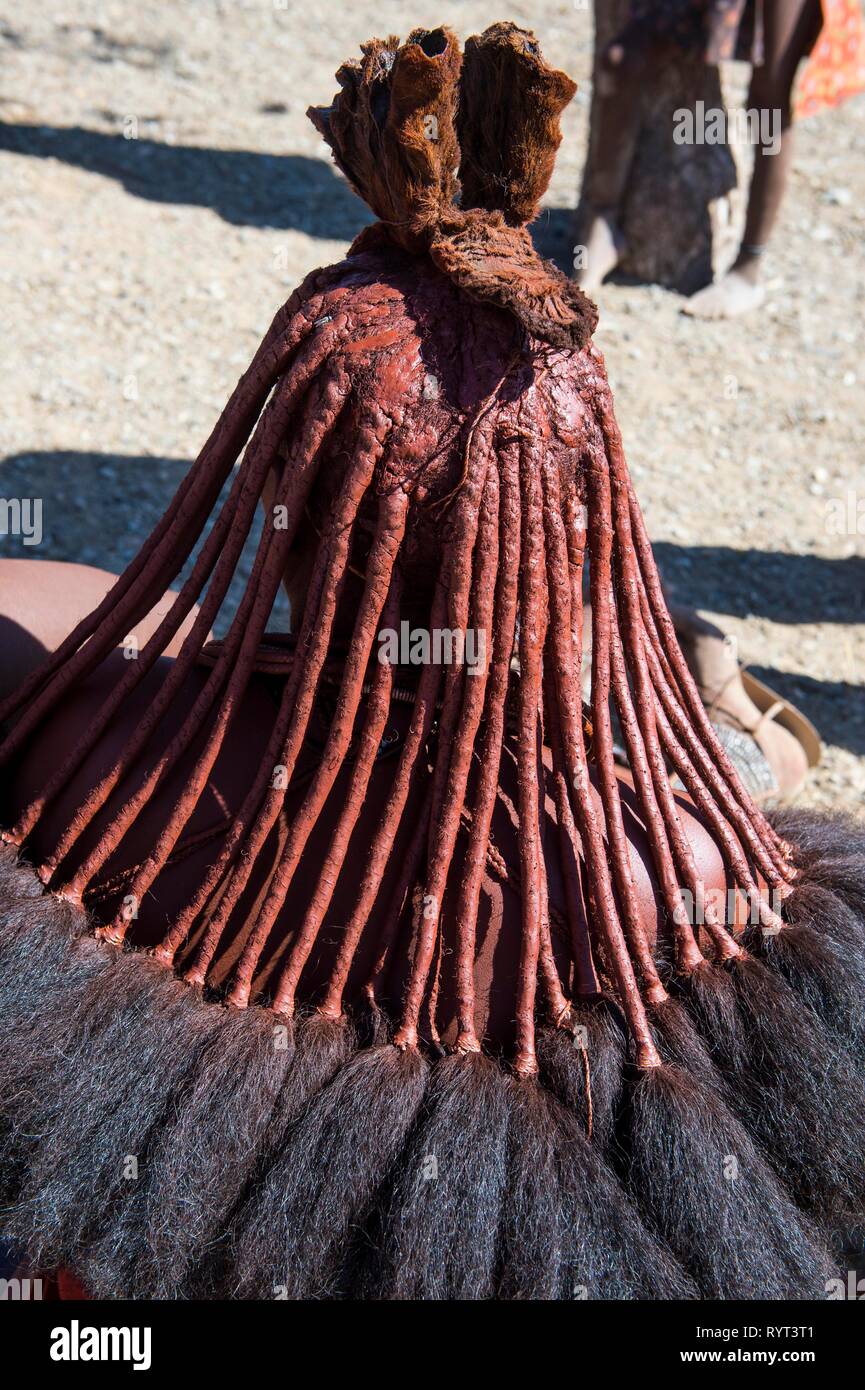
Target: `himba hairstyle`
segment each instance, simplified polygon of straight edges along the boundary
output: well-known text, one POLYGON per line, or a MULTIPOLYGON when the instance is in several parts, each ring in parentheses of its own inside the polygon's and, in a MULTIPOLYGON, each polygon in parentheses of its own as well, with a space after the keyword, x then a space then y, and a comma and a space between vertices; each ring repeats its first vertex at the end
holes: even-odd
POLYGON ((70 1263, 95 1293, 113 1296, 540 1298, 821 1297, 865 1208, 863 1050, 865 859, 855 825, 802 815, 770 820, 751 800, 715 735, 678 645, 628 470, 589 300, 534 250, 527 227, 549 182, 572 81, 545 64, 533 35, 503 22, 460 45, 446 28, 370 42, 340 70, 333 104, 308 112, 344 174, 377 215, 340 264, 311 274, 281 310, 158 526, 106 598, 3 706, 0 763, 10 766, 72 690, 95 671, 187 566, 188 575, 158 628, 4 838, 0 940, 0 1135, 5 1233, 38 1268, 70 1263), (95 891, 142 810, 181 763, 190 770, 123 894, 141 903, 177 852, 254 672, 293 544, 318 532, 305 604, 293 646, 276 659, 282 685, 264 753, 206 874, 154 949, 137 949, 135 918, 121 907, 97 919, 95 891), (470 677, 464 660, 422 668, 382 819, 370 829, 361 813, 393 697, 393 669, 375 654, 406 593, 429 594, 429 628, 489 633, 488 661, 470 677), (513 1048, 490 1048, 476 1022, 475 963, 481 884, 491 863, 521 895, 521 938, 513 985, 513 1048), (42 821, 200 601, 182 648, 133 734, 76 807, 52 851, 26 867, 42 821), (329 680, 333 694, 326 743, 223 984, 211 977, 264 845, 281 814, 318 695, 329 680), (615 763, 614 718, 627 755, 665 922, 655 948, 639 909, 615 763), (750 927, 732 926, 705 895, 677 798, 685 789, 722 852, 728 880, 756 909, 750 927), (366 837, 363 873, 327 979, 312 992, 304 979, 353 837, 366 837), (308 843, 341 769, 352 769, 328 846, 265 987, 261 982, 308 843), (489 833, 504 755, 517 763, 519 862, 503 863, 489 833), (208 642, 267 486, 273 497, 248 582, 222 642, 208 642), (169 741, 153 739, 202 659, 209 675, 169 741), (548 856, 557 855, 569 911, 554 950, 547 878, 548 856), (349 573, 362 580, 351 639, 338 649, 334 628, 349 573), (583 591, 587 575, 593 615, 591 706, 582 706, 583 591), (445 975, 456 1001, 457 1035, 445 1045, 437 1015, 445 975), (394 1008, 381 987, 389 961, 406 958, 402 996, 394 1008), (555 801, 558 843, 541 842, 544 788, 555 801), (125 1181, 120 1156, 139 1156, 138 1180, 125 1181), (701 904, 699 928, 683 904, 701 904))

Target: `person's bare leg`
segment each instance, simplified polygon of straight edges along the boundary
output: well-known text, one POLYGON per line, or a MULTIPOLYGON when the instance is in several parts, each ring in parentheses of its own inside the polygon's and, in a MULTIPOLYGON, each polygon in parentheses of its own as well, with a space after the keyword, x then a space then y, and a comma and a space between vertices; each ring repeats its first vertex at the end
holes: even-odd
POLYGON ((575 267, 575 280, 585 290, 592 293, 616 267, 623 253, 624 241, 619 221, 620 208, 630 172, 639 131, 641 110, 639 95, 641 88, 640 77, 645 59, 642 50, 627 51, 618 43, 608 48, 598 72, 598 99, 595 115, 594 146, 583 225, 582 264, 575 267))
MULTIPOLYGON (((115 583, 117 576, 92 566, 46 560, 0 559, 0 699, 14 690, 46 656, 58 646, 83 618, 95 609, 115 583)), ((131 633, 140 649, 154 632, 171 605, 174 595, 170 590, 131 633)), ((195 606, 166 650, 165 656, 176 655, 198 611, 195 606)))
POLYGON ((820 0, 778 0, 765 8, 765 63, 754 71, 748 98, 748 109, 768 113, 770 131, 774 130, 778 140, 757 146, 744 235, 736 261, 726 274, 686 302, 683 311, 697 318, 731 318, 761 306, 765 294, 760 280, 763 256, 787 189, 794 148, 791 105, 792 88, 800 61, 810 50, 822 24, 820 0))

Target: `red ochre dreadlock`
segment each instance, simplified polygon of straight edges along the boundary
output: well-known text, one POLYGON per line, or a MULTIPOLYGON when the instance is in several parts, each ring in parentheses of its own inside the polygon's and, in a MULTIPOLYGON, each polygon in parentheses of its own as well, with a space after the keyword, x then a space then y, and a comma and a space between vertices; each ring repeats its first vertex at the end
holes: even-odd
MULTIPOLYGON (((460 50, 446 29, 365 44, 362 61, 343 66, 333 105, 309 112, 345 173, 381 220, 359 236, 345 262, 310 276, 282 308, 163 519, 104 601, 0 710, 0 720, 19 717, 0 750, 7 764, 71 690, 97 667, 162 595, 190 558, 242 449, 231 487, 169 612, 62 762, 3 838, 22 847, 194 608, 202 604, 178 657, 132 737, 78 807, 38 875, 60 895, 79 904, 170 771, 194 748, 193 768, 128 890, 137 902, 151 890, 189 824, 252 675, 261 639, 317 483, 326 475, 333 505, 318 546, 295 650, 262 761, 204 878, 153 953, 166 967, 211 909, 185 978, 203 985, 261 850, 280 815, 333 646, 335 616, 359 536, 367 536, 363 588, 323 754, 288 830, 255 923, 232 970, 226 1000, 245 1007, 310 835, 351 749, 350 783, 304 916, 291 935, 270 1003, 276 1015, 290 1018, 360 815, 392 697, 393 670, 375 659, 378 634, 397 625, 402 593, 424 586, 431 555, 441 555, 430 603, 430 629, 477 630, 489 637, 485 667, 469 678, 464 658, 421 673, 410 724, 319 1010, 328 1019, 341 1017, 347 981, 402 826, 414 825, 402 873, 382 923, 365 992, 373 1000, 407 900, 416 902, 411 963, 393 1041, 404 1050, 418 1046, 425 1006, 434 1040, 445 897, 461 825, 469 827, 452 928, 460 1052, 479 1052, 474 970, 478 908, 508 718, 516 729, 522 933, 515 993, 517 1073, 536 1072, 535 1027, 540 1007, 553 1024, 568 1028, 571 998, 593 998, 601 983, 619 998, 643 1070, 661 1062, 646 1010, 668 999, 638 905, 614 764, 612 710, 618 715, 680 976, 744 950, 707 901, 700 938, 683 906, 683 889, 701 902, 699 874, 671 787, 671 768, 715 833, 731 882, 758 907, 762 927, 782 928, 773 906, 796 878, 787 846, 747 795, 713 731, 676 640, 624 456, 602 357, 591 343, 594 307, 533 251, 526 228, 547 185, 572 82, 543 64, 532 38, 498 24, 460 50), (152 740, 208 640, 270 476, 281 525, 265 526, 242 600, 204 683, 177 731, 157 757, 152 740), (541 748, 549 743, 571 934, 572 982, 563 979, 552 952, 542 817, 541 748), (593 620, 591 754, 598 771, 593 794, 581 698, 583 572, 588 553, 593 620), (64 867, 97 816, 99 839, 73 872, 64 867), (456 379, 454 342, 472 342, 475 368, 456 379), (591 923, 588 935, 577 906, 584 857, 591 923), (481 768, 468 804, 473 755, 481 768)), ((121 947, 130 923, 122 910, 97 934, 121 947)))

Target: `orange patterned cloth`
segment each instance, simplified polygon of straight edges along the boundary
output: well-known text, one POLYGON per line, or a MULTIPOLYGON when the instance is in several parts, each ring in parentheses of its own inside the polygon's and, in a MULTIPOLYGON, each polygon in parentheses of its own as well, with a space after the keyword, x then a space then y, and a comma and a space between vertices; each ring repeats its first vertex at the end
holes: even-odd
POLYGON ((840 104, 849 97, 865 91, 865 27, 860 0, 822 0, 825 22, 798 83, 795 100, 795 115, 800 118, 840 104))
MULTIPOLYGON (((631 0, 628 23, 615 40, 624 46, 673 41, 685 48, 702 47, 707 62, 713 65, 736 58, 760 65, 764 57, 764 11, 775 0, 631 0)), ((808 116, 825 108, 835 107, 849 97, 865 91, 865 27, 861 0, 822 0, 823 24, 798 80, 794 108, 796 117, 808 116)))

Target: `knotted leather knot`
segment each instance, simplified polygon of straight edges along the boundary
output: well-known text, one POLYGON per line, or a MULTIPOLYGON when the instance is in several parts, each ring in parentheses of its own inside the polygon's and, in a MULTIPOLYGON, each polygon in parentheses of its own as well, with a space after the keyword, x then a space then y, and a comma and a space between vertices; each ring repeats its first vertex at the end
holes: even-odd
POLYGON ((597 324, 597 308, 553 264, 540 258, 526 229, 548 185, 561 137, 560 116, 577 89, 571 78, 545 64, 534 36, 510 23, 497 23, 467 42, 462 54, 456 36, 448 29, 415 30, 402 46, 396 36, 363 44, 361 59, 345 63, 336 74, 341 87, 328 108, 310 108, 308 113, 349 181, 380 219, 355 240, 350 255, 390 243, 414 254, 425 254, 470 298, 498 306, 515 316, 531 335, 557 347, 581 349, 587 344, 597 324))

